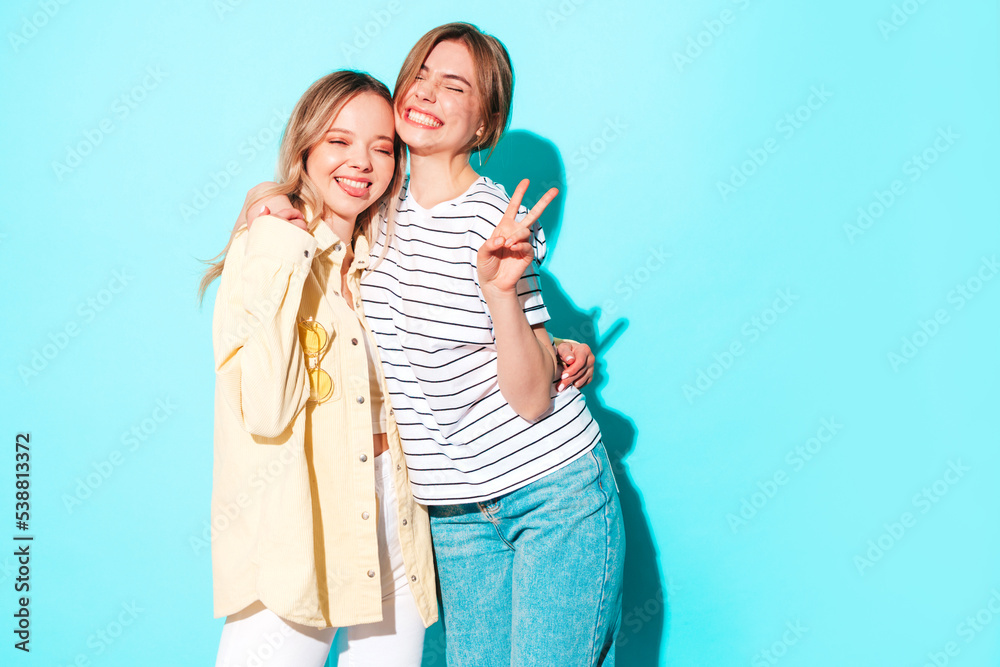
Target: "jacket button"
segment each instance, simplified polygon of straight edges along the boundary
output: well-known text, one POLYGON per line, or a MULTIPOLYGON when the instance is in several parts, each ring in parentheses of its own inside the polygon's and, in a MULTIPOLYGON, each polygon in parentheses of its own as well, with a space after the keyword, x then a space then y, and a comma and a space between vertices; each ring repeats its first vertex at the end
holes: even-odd
POLYGON ((359 396, 357 397, 357 401, 359 404, 363 404, 365 400, 363 396, 359 396))
POLYGON ((358 339, 356 338, 352 338, 351 341, 352 344, 356 346, 357 344, 358 346, 358 339))
POLYGON ((402 525, 406 526, 408 523, 407 519, 404 518, 402 521, 402 525))
POLYGON ((365 520, 369 519, 370 514, 366 511, 363 511, 361 515, 363 520, 365 520))
POLYGON ((411 577, 411 581, 415 582, 417 581, 417 577, 418 576, 414 575, 412 576, 411 577))
POLYGON ((367 574, 369 578, 373 578, 375 575, 375 571, 370 569, 367 573, 367 574))
POLYGON ((308 250, 304 250, 304 256, 307 257, 309 256, 308 250))
POLYGON ((359 457, 359 458, 362 463, 366 462, 368 457, 367 456, 366 454, 362 453, 359 457))
POLYGON ((336 251, 340 251, 342 247, 341 242, 340 244, 339 242, 334 245, 334 250, 336 251))

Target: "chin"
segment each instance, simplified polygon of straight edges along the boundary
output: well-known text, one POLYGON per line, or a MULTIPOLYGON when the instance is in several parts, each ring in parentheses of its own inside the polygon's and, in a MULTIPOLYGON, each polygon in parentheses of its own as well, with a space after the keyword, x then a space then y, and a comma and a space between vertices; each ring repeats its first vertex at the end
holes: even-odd
POLYGON ((406 143, 410 153, 413 154, 420 155, 442 153, 447 151, 435 142, 431 141, 416 141, 412 143, 406 142, 404 138, 404 143, 406 143))
POLYGON ((399 132, 396 133, 399 134, 400 138, 407 147, 413 147, 418 146, 422 143, 419 133, 399 132))
POLYGON ((325 200, 326 208, 339 217, 347 219, 355 217, 368 207, 369 203, 360 204, 353 201, 345 201, 339 198, 325 200))
POLYGON ((428 136, 429 132, 405 126, 401 127, 397 127, 397 133, 410 150, 415 148, 420 149, 434 148, 439 142, 439 137, 433 136, 428 136))

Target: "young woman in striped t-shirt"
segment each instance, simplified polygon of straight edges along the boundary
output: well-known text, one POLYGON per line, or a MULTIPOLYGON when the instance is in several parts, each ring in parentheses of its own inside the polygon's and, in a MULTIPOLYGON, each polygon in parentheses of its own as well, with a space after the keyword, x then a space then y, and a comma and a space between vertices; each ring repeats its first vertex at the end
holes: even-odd
POLYGON ((410 51, 398 77, 394 94, 396 131, 409 148, 410 175, 394 208, 382 217, 369 268, 362 278, 360 304, 377 342, 395 420, 398 425, 414 498, 428 507, 444 610, 449 666, 480 665, 613 665, 621 610, 624 532, 617 489, 599 430, 578 390, 590 374, 582 347, 572 368, 562 375, 544 322, 550 319, 538 286, 537 262, 544 258, 545 242, 537 217, 556 193, 549 191, 530 213, 519 205, 528 183, 523 182, 509 199, 503 187, 476 173, 468 161, 472 152, 491 150, 504 134, 510 114, 513 78, 506 47, 471 24, 453 23, 429 31, 410 51))
POLYGON ((453 23, 431 30, 412 48, 398 76, 394 93, 396 131, 409 149, 410 175, 398 203, 394 225, 384 220, 372 256, 386 254, 361 280, 365 314, 376 337, 416 499, 428 505, 443 602, 449 665, 614 665, 614 640, 620 623, 624 534, 617 489, 598 427, 576 387, 554 392, 558 366, 543 322, 549 319, 539 288, 536 263, 544 257, 545 239, 535 219, 555 193, 550 190, 529 214, 519 204, 528 183, 522 182, 509 200, 503 188, 478 174, 469 163, 471 152, 492 150, 505 131, 510 113, 513 79, 509 56, 502 43, 469 24, 453 23))

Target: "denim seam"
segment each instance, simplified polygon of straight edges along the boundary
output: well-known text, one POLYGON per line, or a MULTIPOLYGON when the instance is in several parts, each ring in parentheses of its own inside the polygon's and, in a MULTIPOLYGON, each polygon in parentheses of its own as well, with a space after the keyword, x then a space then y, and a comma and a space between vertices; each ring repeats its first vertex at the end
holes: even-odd
MULTIPOLYGON (((603 488, 599 480, 598 485, 604 497, 604 509, 606 544, 604 568, 604 574, 601 593, 601 599, 599 603, 592 638, 590 664, 595 665, 598 642, 598 632, 606 605, 610 563, 610 550, 611 530, 609 516, 609 499, 608 494, 603 488)), ((599 470, 598 481, 603 472, 603 467, 592 449, 590 453, 593 456, 599 470)))
POLYGON ((492 524, 500 540, 508 547, 510 551, 515 551, 514 547, 504 536, 499 529, 499 520, 486 508, 485 503, 479 503, 480 513, 486 517, 488 522, 492 524))

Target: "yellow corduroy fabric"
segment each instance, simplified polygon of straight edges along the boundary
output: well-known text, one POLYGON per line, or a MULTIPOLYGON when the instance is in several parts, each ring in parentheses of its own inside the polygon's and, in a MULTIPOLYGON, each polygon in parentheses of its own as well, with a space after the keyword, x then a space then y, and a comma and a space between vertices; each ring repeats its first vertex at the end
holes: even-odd
MULTIPOLYGON (((322 220, 311 234, 275 216, 263 216, 236 231, 224 267, 214 309, 213 338, 216 373, 213 482, 211 509, 214 616, 219 617, 237 612, 257 600, 284 619, 314 627, 339 627, 381 621, 381 590, 377 539, 369 378, 364 336, 376 350, 376 344, 364 320, 359 293, 360 274, 370 260, 367 239, 359 236, 347 279, 356 310, 351 310, 341 294, 340 269, 348 248, 322 220), (322 323, 332 338, 319 363, 334 382, 332 398, 318 405, 310 402, 305 358, 299 342, 298 322, 308 316, 322 323)), ((398 500, 399 536, 409 584, 425 626, 437 621, 437 601, 427 508, 413 501, 396 423, 383 379, 389 449, 394 463, 394 486, 398 500)))

